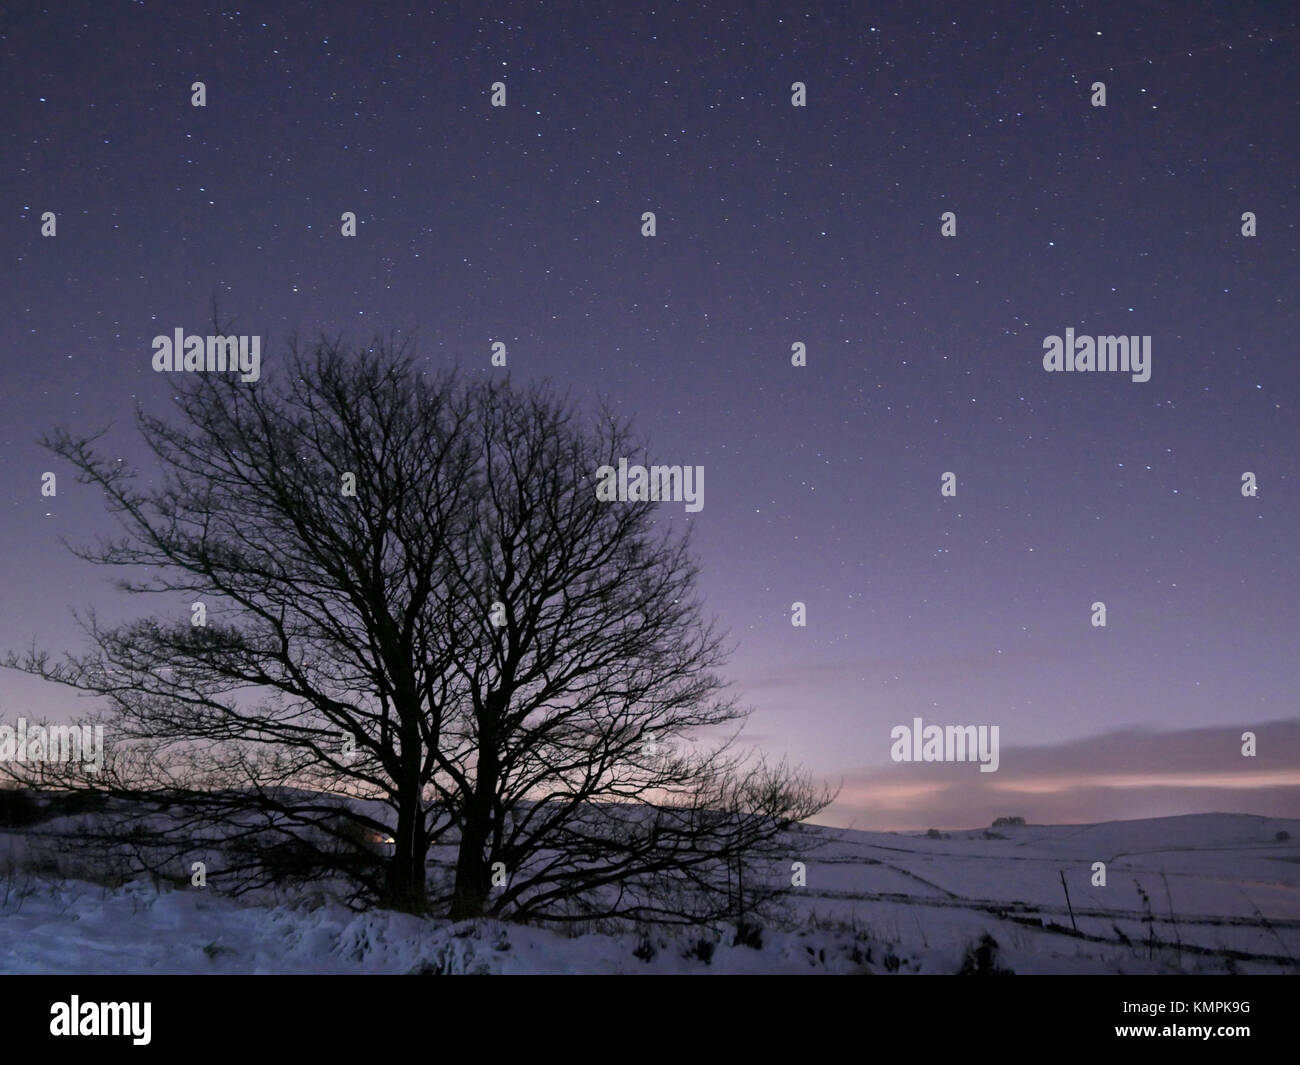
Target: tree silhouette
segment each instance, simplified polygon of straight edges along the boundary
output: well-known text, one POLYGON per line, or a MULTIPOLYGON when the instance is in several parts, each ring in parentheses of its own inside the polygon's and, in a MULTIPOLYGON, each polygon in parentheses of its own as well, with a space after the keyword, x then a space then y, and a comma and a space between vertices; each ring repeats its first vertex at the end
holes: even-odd
MULTIPOLYGON (((108 626, 91 612, 81 619, 92 649, 83 655, 11 654, 5 664, 106 698, 107 759, 98 774, 74 763, 7 763, 7 775, 26 784, 95 791, 129 802, 83 828, 87 844, 175 874, 191 859, 210 863, 209 878, 235 892, 296 879, 343 878, 356 901, 468 917, 490 912, 563 921, 601 915, 699 921, 731 912, 740 864, 760 864, 780 852, 783 829, 821 809, 831 797, 802 774, 745 755, 732 732, 743 718, 715 672, 726 656, 693 591, 698 570, 688 540, 654 503, 598 501, 595 470, 635 452, 628 425, 606 410, 591 418, 549 388, 422 371, 406 345, 382 338, 361 352, 336 339, 290 346, 285 371, 248 384, 229 374, 186 374, 176 389, 176 423, 138 411, 138 428, 160 467, 156 483, 96 453, 96 437, 57 432, 44 443, 104 493, 123 535, 73 551, 90 562, 124 569, 123 590, 168 597, 175 614, 108 626), (451 876, 426 880, 432 857, 454 852, 451 876)), ((757 874, 746 878, 751 908, 773 892, 757 874)))

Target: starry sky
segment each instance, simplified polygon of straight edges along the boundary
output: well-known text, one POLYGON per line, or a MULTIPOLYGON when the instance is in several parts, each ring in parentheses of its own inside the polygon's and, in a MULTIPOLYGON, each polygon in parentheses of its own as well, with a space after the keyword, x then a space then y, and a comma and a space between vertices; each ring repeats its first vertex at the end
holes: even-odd
MULTIPOLYGON (((491 343, 504 342, 515 381, 550 378, 585 404, 607 396, 648 436, 656 461, 705 467, 705 507, 693 515, 705 603, 736 645, 726 674, 752 713, 747 736, 844 787, 822 821, 865 828, 971 827, 1008 813, 1039 822, 1079 822, 1209 811, 1300 817, 1300 536, 1297 395, 1300 19, 1293 5, 1195 0, 1176 5, 949 2, 736 5, 685 3, 359 5, 96 3, 10 4, 0 19, 2 122, 0 342, 0 649, 82 647, 70 610, 93 605, 111 619, 145 611, 59 544, 113 530, 99 498, 67 476, 54 500, 40 496, 40 473, 59 468, 35 441, 53 427, 110 428, 105 447, 137 460, 132 408, 167 409, 168 380, 150 368, 154 335, 207 330, 214 298, 242 332, 263 335, 265 375, 291 332, 413 333, 422 360, 490 374, 491 343), (1043 371, 1043 339, 1067 330, 1152 337, 1152 378, 1043 371), (1001 767, 890 761, 890 730, 919 716, 927 723, 998 725, 1001 767), (1244 730, 1258 733, 1258 756, 1241 756, 1244 730), (340 235, 342 212, 356 212, 357 236, 340 235), (1258 495, 1242 496, 1242 472, 1257 474, 1258 495), (57 236, 41 236, 43 212, 56 212, 57 236), (206 108, 190 105, 193 82, 205 82, 206 108), (1106 628, 1091 625, 1093 602, 1107 604, 1106 628), (956 496, 940 496, 942 473, 956 474, 956 496), (791 626, 792 603, 806 604, 807 626, 791 626), (806 107, 791 106, 793 82, 806 85, 806 107), (793 343, 806 344, 807 366, 791 365, 793 343)), ((70 693, 10 672, 0 678, 0 716, 79 717, 91 708, 70 693)))

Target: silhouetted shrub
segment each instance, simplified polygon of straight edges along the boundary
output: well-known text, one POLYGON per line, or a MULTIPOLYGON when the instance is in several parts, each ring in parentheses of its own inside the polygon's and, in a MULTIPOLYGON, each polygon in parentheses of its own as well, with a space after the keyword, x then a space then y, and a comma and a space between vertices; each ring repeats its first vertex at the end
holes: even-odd
POLYGON ((978 942, 967 947, 962 966, 959 971, 958 975, 1014 975, 1013 970, 1001 968, 997 963, 998 944, 987 931, 981 937, 978 942))
POLYGON ((75 816, 84 814, 101 812, 107 807, 109 800, 105 793, 90 791, 70 791, 68 792, 56 792, 50 795, 50 816, 75 816))
POLYGON ((29 790, 7 788, 0 790, 0 827, 9 828, 24 828, 49 816, 29 790))
POLYGON ((716 948, 716 943, 712 939, 700 938, 695 943, 687 952, 685 956, 689 958, 693 957, 697 958, 707 964, 709 964, 716 948))
POLYGON ((762 950, 762 930, 759 925, 745 921, 741 921, 737 923, 733 946, 745 946, 755 950, 762 950))

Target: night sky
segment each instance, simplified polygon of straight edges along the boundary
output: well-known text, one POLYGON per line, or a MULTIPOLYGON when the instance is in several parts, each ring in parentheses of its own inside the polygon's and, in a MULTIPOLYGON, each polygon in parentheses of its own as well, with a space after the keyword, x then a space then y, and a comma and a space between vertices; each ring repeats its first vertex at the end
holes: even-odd
MULTIPOLYGON (((92 605, 112 619, 162 609, 124 596, 58 543, 114 530, 100 498, 36 444, 42 432, 113 425, 106 448, 141 461, 132 408, 167 409, 171 382, 150 368, 155 334, 208 333, 214 297, 240 332, 263 336, 262 375, 272 374, 288 334, 413 332, 421 359, 492 375, 491 343, 505 342, 513 380, 552 379, 585 404, 609 396, 649 438, 655 461, 705 467, 704 509, 662 504, 695 527, 705 603, 737 645, 726 674, 752 713, 750 738, 845 787, 823 821, 865 828, 965 827, 1013 813, 1035 822, 1079 822, 1209 811, 1300 817, 1300 462, 1297 393, 1300 34, 1295 6, 1271 3, 762 5, 668 4, 647 4, 251 5, 239 11, 190 3, 10 5, 0 18, 2 285, 0 292, 0 649, 84 647, 69 611, 92 605), (919 716, 927 723, 1000 726, 1000 768, 890 761, 891 729, 919 716), (1044 337, 1075 334, 1151 336, 1151 374, 1045 372, 1044 337), (57 498, 39 494, 44 470, 60 473, 57 498), (1241 756, 1244 730, 1258 733, 1258 757, 1241 756), (340 235, 342 212, 357 213, 357 237, 340 235), (41 236, 43 212, 56 212, 57 237, 41 236), (791 626, 793 602, 807 604, 807 627, 791 626), (193 82, 205 82, 207 107, 191 106, 193 82), (1258 496, 1242 496, 1243 472, 1258 476, 1258 496), (956 497, 939 494, 946 471, 957 474, 956 497), (793 82, 806 84, 806 107, 791 106, 793 82), (1258 236, 1242 236, 1242 213, 1254 212, 1258 236), (644 211, 656 213, 657 235, 641 236, 644 211), (1106 603, 1106 627, 1091 624, 1093 602, 1106 603), (506 107, 490 105, 495 81, 506 84, 506 107), (806 344, 807 366, 791 365, 793 343, 806 344)), ((0 677, 0 718, 81 716, 93 707, 64 690, 9 672, 0 677)))

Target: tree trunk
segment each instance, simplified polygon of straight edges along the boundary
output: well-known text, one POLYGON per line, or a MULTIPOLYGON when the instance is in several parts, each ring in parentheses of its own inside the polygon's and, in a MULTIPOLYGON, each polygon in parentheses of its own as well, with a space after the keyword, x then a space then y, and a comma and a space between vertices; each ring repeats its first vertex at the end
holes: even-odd
POLYGON ((492 830, 491 818, 498 775, 497 752, 489 746, 480 751, 475 791, 468 804, 462 826, 450 915, 453 920, 482 917, 491 887, 491 872, 485 849, 492 830))
POLYGON ((393 853, 390 858, 387 872, 385 905, 391 908, 413 913, 423 912, 427 908, 426 867, 428 840, 424 829, 422 804, 417 780, 414 787, 404 787, 401 794, 393 853))

